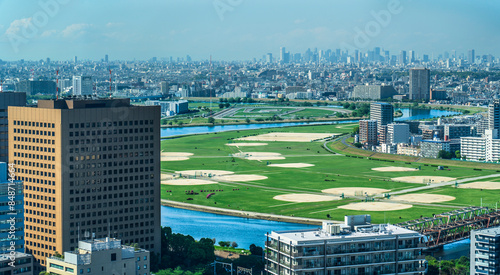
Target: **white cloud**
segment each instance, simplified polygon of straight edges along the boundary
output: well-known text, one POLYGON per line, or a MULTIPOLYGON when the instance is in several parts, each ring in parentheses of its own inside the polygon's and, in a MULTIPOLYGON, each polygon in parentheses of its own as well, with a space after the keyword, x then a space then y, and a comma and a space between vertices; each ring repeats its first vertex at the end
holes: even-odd
POLYGON ((110 22, 106 24, 106 25, 107 28, 111 28, 120 27, 124 25, 124 23, 118 22, 110 22))
POLYGON ((21 18, 23 19, 18 19, 13 21, 8 28, 5 33, 7 35, 20 35, 23 29, 24 30, 28 29, 31 23, 32 19, 33 18, 21 18))
POLYGON ((55 30, 46 30, 48 31, 44 31, 41 35, 41 37, 46 38, 51 36, 57 33, 57 31, 55 30))
POLYGON ((79 24, 73 24, 68 26, 61 32, 64 38, 77 38, 87 33, 87 30, 93 26, 91 24, 87 24, 81 23, 79 24))

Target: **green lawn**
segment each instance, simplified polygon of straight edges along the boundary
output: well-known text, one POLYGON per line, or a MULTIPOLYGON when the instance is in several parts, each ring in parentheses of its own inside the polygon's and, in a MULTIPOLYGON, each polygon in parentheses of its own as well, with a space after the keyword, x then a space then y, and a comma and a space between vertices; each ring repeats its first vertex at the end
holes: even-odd
MULTIPOLYGON (((321 125, 226 132, 176 138, 162 141, 162 150, 166 152, 187 152, 195 154, 188 160, 180 161, 162 162, 162 171, 169 173, 185 170, 225 170, 240 174, 254 174, 266 176, 267 179, 248 182, 228 183, 188 186, 162 185, 162 198, 194 204, 283 215, 325 219, 342 220, 344 215, 371 213, 374 222, 390 222, 395 223, 452 210, 462 206, 479 205, 481 195, 484 203, 493 203, 495 198, 499 198, 498 193, 487 191, 446 187, 427 190, 421 193, 438 192, 456 194, 456 200, 435 205, 414 204, 412 208, 404 210, 380 212, 370 211, 355 211, 339 209, 338 206, 362 200, 354 198, 347 198, 335 201, 302 203, 281 201, 273 199, 275 195, 294 193, 322 194, 323 189, 342 187, 360 187, 381 188, 396 191, 423 185, 416 183, 403 183, 390 181, 391 178, 411 175, 420 176, 443 176, 461 179, 492 174, 497 172, 488 170, 477 171, 467 167, 458 167, 448 164, 450 170, 437 170, 434 166, 408 161, 408 157, 396 156, 403 158, 392 161, 375 160, 364 157, 349 157, 342 155, 334 155, 322 148, 323 142, 267 142, 268 146, 240 147, 227 146, 226 143, 237 142, 235 138, 272 132, 333 133, 341 134, 350 132, 355 125, 321 125), (281 160, 259 161, 236 158, 231 155, 240 152, 270 152, 281 153, 286 159, 281 160), (393 166, 417 168, 421 166, 421 170, 413 172, 379 172, 370 169, 383 166, 393 166), (267 166, 274 163, 309 163, 315 166, 304 168, 284 168, 267 166), (186 191, 195 191, 198 195, 186 195, 186 191), (216 193, 210 199, 206 198, 207 193, 216 193)), ((337 150, 338 143, 334 143, 332 149, 337 150)), ((360 150, 368 155, 374 153, 360 150)))

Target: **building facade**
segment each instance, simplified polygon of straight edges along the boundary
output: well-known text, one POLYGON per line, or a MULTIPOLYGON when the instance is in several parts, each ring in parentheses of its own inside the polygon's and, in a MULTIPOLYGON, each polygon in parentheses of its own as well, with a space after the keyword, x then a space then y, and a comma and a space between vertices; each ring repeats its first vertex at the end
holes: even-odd
POLYGON ((8 162, 8 106, 26 106, 26 93, 20 92, 2 92, 0 95, 0 162, 8 162))
POLYGON ((450 142, 448 141, 434 140, 422 140, 421 143, 421 153, 422 157, 431 158, 438 158, 439 152, 439 151, 443 150, 449 152, 450 152, 450 142))
POLYGON ((76 96, 83 95, 92 95, 93 91, 93 86, 92 77, 90 76, 73 76, 73 95, 78 95, 76 96))
POLYGON ((447 139, 455 139, 463 137, 467 137, 472 136, 472 132, 471 125, 450 124, 446 124, 445 126, 444 124, 444 138, 447 139))
POLYGON ((472 230, 470 237, 470 274, 473 275, 500 274, 500 227, 495 227, 493 228, 488 228, 480 230, 472 230))
POLYGON ((408 124, 398 123, 392 123, 387 125, 387 143, 396 144, 402 143, 407 144, 409 143, 410 133, 408 124))
POLYGON ((409 90, 410 100, 414 100, 421 101, 421 100, 428 101, 430 98, 430 70, 426 68, 411 68, 410 71, 410 77, 409 90))
POLYGON ((56 82, 52 81, 38 80, 25 80, 18 82, 16 85, 16 91, 19 92, 25 93, 26 95, 47 94, 55 94, 56 92, 56 82))
POLYGON ((33 270, 33 259, 32 255, 27 254, 20 252, 16 252, 13 254, 8 253, 4 254, 0 254, 0 274, 5 275, 15 274, 24 275, 38 275, 38 273, 35 274, 33 270))
POLYGON ((22 181, 13 178, 12 183, 8 177, 8 175, 12 171, 15 176, 16 172, 4 162, 0 162, 0 248, 2 252, 10 250, 14 246, 16 252, 24 252, 24 206, 23 185, 22 181), (12 226, 16 229, 12 235, 11 230, 12 226), (11 171, 8 171, 9 167, 11 171))
POLYGON ((146 250, 129 246, 122 246, 120 240, 108 238, 99 239, 84 241, 79 241, 77 251, 64 252, 64 258, 54 256, 47 259, 47 272, 50 274, 70 275, 87 274, 119 274, 142 275, 150 275, 150 252, 146 250))
POLYGON ((267 236, 266 249, 266 270, 269 274, 308 275, 375 274, 424 274, 426 270, 426 263, 422 250, 424 246, 421 242, 423 236, 416 232, 392 225, 373 225, 369 223, 370 215, 361 215, 357 216, 346 216, 344 224, 335 224, 324 222, 323 227, 319 229, 272 232, 267 236))
POLYGON ((394 109, 392 105, 388 103, 371 103, 370 106, 370 119, 375 120, 377 120, 378 126, 385 125, 392 123, 394 118, 394 109))
POLYGON ((55 252, 72 251, 77 247, 78 241, 92 237, 101 238, 109 236, 119 238, 128 243, 138 243, 140 247, 159 253, 160 231, 160 137, 160 106, 132 106, 129 99, 93 100, 62 99, 60 100, 38 100, 38 107, 11 107, 9 118, 9 159, 16 165, 17 177, 25 183, 25 237, 26 251, 34 256, 37 262, 36 270, 46 263, 46 258, 52 256, 55 252))
POLYGON ((377 100, 391 98, 395 95, 397 94, 397 92, 394 88, 393 86, 385 85, 359 85, 355 87, 351 97, 353 98, 368 99, 377 100))
POLYGON ((360 120, 359 123, 359 142, 365 146, 373 146, 377 144, 377 121, 375 120, 360 120))

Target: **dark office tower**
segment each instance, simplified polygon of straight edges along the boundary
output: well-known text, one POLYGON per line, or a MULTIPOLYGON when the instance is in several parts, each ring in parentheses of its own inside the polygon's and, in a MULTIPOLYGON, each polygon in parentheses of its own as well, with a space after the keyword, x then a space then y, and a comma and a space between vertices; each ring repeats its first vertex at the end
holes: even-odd
POLYGON ((429 56, 425 54, 423 56, 423 62, 429 62, 429 56))
POLYGON ((285 58, 286 52, 286 51, 285 47, 281 47, 280 50, 280 63, 287 63, 285 62, 286 56, 285 58))
POLYGON ((26 106, 26 93, 22 92, 2 92, 0 95, 0 162, 8 163, 8 117, 8 106, 26 106))
POLYGON ((493 139, 498 139, 500 135, 499 136, 500 130, 500 102, 499 100, 495 100, 489 105, 488 112, 488 129, 492 131, 493 139))
POLYGON ((391 124, 393 121, 394 109, 392 105, 388 103, 371 103, 370 106, 370 119, 372 120, 376 120, 377 122, 377 126, 379 127, 384 125, 391 124))
POLYGON ((74 63, 78 63, 78 60, 76 55, 74 58, 74 63))
POLYGON ((38 107, 9 107, 9 160, 15 164, 18 179, 25 182, 25 250, 36 258, 37 274, 46 263, 46 258, 54 255, 56 251, 60 253, 77 249, 79 240, 110 237, 121 239, 123 243, 137 243, 139 247, 159 253, 160 247, 160 106, 132 106, 129 99, 111 99, 91 100, 64 99, 60 100, 38 100, 38 107))
POLYGON ((399 65, 402 66, 406 65, 406 51, 401 51, 399 57, 399 65))
POLYGON ((472 49, 468 51, 468 60, 469 64, 473 64, 475 61, 475 51, 476 50, 472 49))
POLYGON ((109 58, 107 53, 105 56, 105 60, 104 60, 107 64, 109 62, 109 58))
POLYGON ((381 51, 380 47, 375 47, 374 50, 374 55, 375 61, 381 61, 381 51))
POLYGON ((419 101, 423 100, 428 101, 430 98, 430 70, 425 68, 411 68, 410 71, 410 83, 409 87, 410 99, 419 101))

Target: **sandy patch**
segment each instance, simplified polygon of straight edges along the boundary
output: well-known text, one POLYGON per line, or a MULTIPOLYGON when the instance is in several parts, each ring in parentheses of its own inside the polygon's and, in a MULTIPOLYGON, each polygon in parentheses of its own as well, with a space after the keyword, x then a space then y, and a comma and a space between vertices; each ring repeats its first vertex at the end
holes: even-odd
POLYGON ((259 180, 263 180, 268 178, 269 177, 258 175, 254 175, 250 174, 246 175, 241 175, 233 174, 231 175, 225 175, 214 178, 215 180, 230 181, 242 182, 259 180))
POLYGON ((160 183, 167 185, 201 185, 214 184, 218 182, 208 180, 194 179, 177 179, 175 180, 171 180, 163 181, 160 183))
POLYGON ((243 158, 245 158, 249 160, 259 160, 257 161, 266 160, 277 160, 286 159, 280 153, 264 152, 241 152, 239 153, 233 154, 233 156, 243 158))
POLYGON ((183 175, 194 176, 218 176, 225 175, 234 174, 234 172, 222 170, 186 170, 182 171, 177 171, 174 173, 183 175))
POLYGON ((228 143, 230 144, 226 144, 224 145, 230 146, 243 147, 260 146, 265 146, 269 144, 265 143, 228 143))
POLYGON ((376 171, 389 172, 393 172, 410 171, 417 171, 419 170, 415 168, 401 167, 390 166, 388 167, 384 167, 372 168, 372 170, 376 171))
POLYGON ((190 155, 191 157, 193 154, 194 153, 176 152, 162 152, 161 155, 161 161, 177 161, 188 160, 190 155))
POLYGON ((316 165, 305 163, 285 163, 283 164, 271 164, 267 166, 274 167, 292 168, 298 168, 311 167, 316 165))
POLYGON ((292 133, 276 132, 265 134, 260 135, 241 138, 236 140, 257 141, 271 141, 292 142, 310 142, 315 140, 319 140, 334 136, 337 134, 314 133, 292 133))
POLYGON ((492 182, 486 181, 484 182, 475 182, 463 184, 459 184, 459 188, 464 188, 479 189, 496 190, 500 189, 500 182, 492 182))
POLYGON ((323 193, 326 193, 339 195, 344 194, 344 196, 365 196, 365 192, 369 196, 388 192, 391 190, 386 189, 376 188, 354 187, 346 187, 344 188, 333 188, 322 190, 323 193))
POLYGON ((442 202, 455 200, 456 198, 452 196, 433 194, 406 194, 408 195, 403 195, 394 197, 393 199, 399 201, 403 201, 421 203, 427 203, 442 202))
POLYGON ((431 183, 436 183, 447 182, 451 181, 456 180, 456 178, 437 176, 409 176, 405 177, 402 177, 392 178, 393 181, 407 182, 410 183, 421 183, 421 184, 430 182, 431 183))
POLYGON ((338 207, 338 208, 350 210, 371 211, 390 211, 407 209, 412 207, 412 205, 406 204, 395 203, 381 202, 362 202, 358 203, 353 203, 341 206, 338 207))
POLYGON ((321 195, 307 194, 283 194, 285 195, 280 195, 273 197, 276 200, 291 202, 318 202, 329 201, 338 200, 342 199, 340 197, 332 196, 321 195))
POLYGON ((173 176, 171 175, 165 174, 161 174, 161 180, 168 180, 173 178, 173 176))

